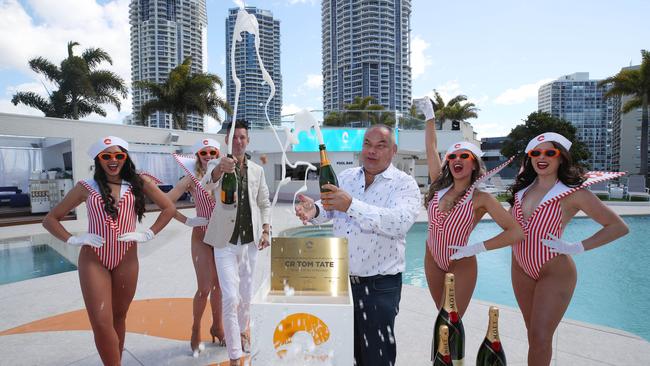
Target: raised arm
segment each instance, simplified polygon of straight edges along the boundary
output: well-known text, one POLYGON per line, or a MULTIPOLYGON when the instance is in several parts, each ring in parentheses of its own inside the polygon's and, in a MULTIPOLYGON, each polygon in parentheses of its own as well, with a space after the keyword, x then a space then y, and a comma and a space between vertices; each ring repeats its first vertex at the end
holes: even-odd
POLYGON ((425 146, 427 158, 429 176, 432 182, 436 180, 441 173, 441 160, 438 152, 437 145, 437 137, 435 123, 435 117, 431 119, 426 121, 425 134, 425 146))
POLYGON ((426 151, 429 175, 432 182, 437 179, 441 172, 441 161, 438 153, 437 144, 437 137, 435 123, 435 116, 433 108, 433 104, 429 97, 422 97, 424 98, 415 99, 414 101, 416 109, 424 113, 426 121, 425 132, 425 147, 426 151))

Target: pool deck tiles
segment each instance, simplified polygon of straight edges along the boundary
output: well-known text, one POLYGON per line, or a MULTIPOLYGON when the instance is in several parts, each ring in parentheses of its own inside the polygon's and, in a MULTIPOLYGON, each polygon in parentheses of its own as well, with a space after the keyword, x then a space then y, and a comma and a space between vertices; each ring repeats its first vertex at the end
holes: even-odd
MULTIPOLYGON (((164 231, 152 241, 139 246, 140 272, 135 300, 178 298, 192 299, 195 289, 195 279, 189 252, 189 236, 191 229, 173 220, 164 231)), ((553 365, 571 366, 594 365, 650 365, 650 343, 640 337, 615 329, 564 319, 555 334, 553 365)), ((10 329, 57 315, 84 309, 76 270, 59 274, 0 286, 0 334, 10 329)), ((0 365, 101 365, 90 331, 69 330, 0 335, 0 365)), ((175 335, 156 336, 141 331, 127 333, 122 365, 218 365, 227 360, 226 348, 213 345, 205 336, 206 350, 197 360, 191 357, 188 341, 184 340, 189 335, 190 323, 183 326, 182 321, 174 326, 175 335)), ((398 349, 397 365, 430 365, 429 354, 432 330, 437 312, 427 289, 404 285, 396 326, 396 338, 398 349)), ((523 320, 518 309, 498 305, 500 309, 500 332, 509 366, 526 365, 527 342, 523 320)), ((473 365, 478 346, 485 335, 489 303, 473 299, 463 319, 466 332, 466 365, 473 365)), ((290 205, 282 204, 274 209, 274 232, 302 225, 291 214, 290 205)), ((45 230, 38 224, 0 228, 0 239, 41 233, 45 230)), ((269 275, 269 250, 259 254, 255 278, 256 285, 269 275)), ((623 214, 650 214, 650 205, 617 206, 612 209, 623 214)), ((64 222, 64 226, 73 231, 83 231, 87 228, 84 220, 64 222)), ((155 218, 156 214, 148 214, 142 225, 149 225, 155 218)), ((426 214, 423 209, 418 221, 426 221, 426 214)), ((132 315, 136 321, 143 317, 134 310, 132 315)))

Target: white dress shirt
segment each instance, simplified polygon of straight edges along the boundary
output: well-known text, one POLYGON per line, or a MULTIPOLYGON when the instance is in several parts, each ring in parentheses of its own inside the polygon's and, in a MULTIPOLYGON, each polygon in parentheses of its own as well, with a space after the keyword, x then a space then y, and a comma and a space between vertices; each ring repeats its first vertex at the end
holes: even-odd
POLYGON ((312 220, 312 224, 321 224, 333 219, 334 236, 348 238, 349 262, 350 274, 358 276, 388 275, 403 272, 405 268, 405 252, 406 234, 415 221, 421 205, 421 196, 419 188, 413 177, 397 169, 391 164, 385 171, 375 176, 373 183, 366 189, 363 167, 345 169, 338 177, 339 187, 351 195, 353 199, 347 212, 333 211, 325 211, 321 201, 317 201, 319 215, 312 220))

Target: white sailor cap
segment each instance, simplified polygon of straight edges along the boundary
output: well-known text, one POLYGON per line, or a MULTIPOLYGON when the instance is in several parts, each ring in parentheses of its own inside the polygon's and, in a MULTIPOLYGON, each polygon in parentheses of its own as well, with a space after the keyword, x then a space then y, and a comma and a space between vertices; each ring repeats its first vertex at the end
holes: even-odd
POLYGON ((209 138, 203 138, 205 139, 198 140, 192 147, 192 152, 195 154, 199 152, 202 149, 209 146, 214 147, 218 150, 220 149, 220 143, 217 141, 213 139, 209 138))
POLYGON ((482 150, 474 144, 466 141, 460 141, 454 143, 448 148, 446 153, 445 156, 445 161, 447 157, 447 156, 455 151, 464 149, 467 150, 471 151, 477 158, 481 158, 484 154, 482 150))
POLYGON ((128 151, 130 145, 126 141, 121 138, 114 136, 107 136, 100 139, 96 142, 89 148, 87 152, 90 158, 93 159, 100 153, 107 148, 113 146, 118 146, 128 151))
POLYGON ((542 143, 547 142, 557 142, 568 151, 573 143, 563 136, 557 133, 551 132, 547 132, 542 134, 541 134, 530 140, 526 148, 525 152, 527 153, 532 150, 537 146, 542 143))

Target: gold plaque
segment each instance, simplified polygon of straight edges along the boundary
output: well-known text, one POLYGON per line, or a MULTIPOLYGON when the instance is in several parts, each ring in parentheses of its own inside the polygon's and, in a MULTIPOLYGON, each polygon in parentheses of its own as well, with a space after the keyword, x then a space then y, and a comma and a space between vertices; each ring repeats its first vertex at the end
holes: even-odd
POLYGON ((348 264, 348 244, 346 238, 326 237, 311 238, 293 237, 277 237, 272 239, 271 254, 271 294, 278 295, 284 294, 311 295, 347 296, 349 279, 348 264))

